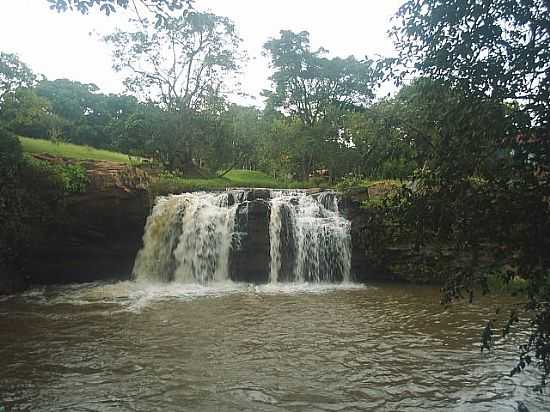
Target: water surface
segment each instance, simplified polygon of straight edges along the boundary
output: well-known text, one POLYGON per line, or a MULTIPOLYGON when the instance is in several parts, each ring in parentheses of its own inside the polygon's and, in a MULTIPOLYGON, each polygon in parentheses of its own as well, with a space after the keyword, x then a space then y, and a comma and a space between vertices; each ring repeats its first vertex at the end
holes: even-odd
POLYGON ((170 284, 166 285, 124 282, 115 284, 94 284, 36 289, 15 297, 0 300, 0 405, 12 410, 127 411, 162 411, 179 410, 202 411, 314 411, 399 410, 514 411, 518 400, 524 401, 531 411, 543 410, 545 397, 534 392, 538 379, 534 371, 512 378, 507 377, 516 355, 514 340, 498 341, 498 350, 481 353, 479 344, 481 331, 486 320, 495 317, 496 301, 488 299, 470 305, 463 303, 446 308, 439 305, 439 293, 435 288, 392 285, 271 285, 259 287, 226 283, 211 287, 170 284))

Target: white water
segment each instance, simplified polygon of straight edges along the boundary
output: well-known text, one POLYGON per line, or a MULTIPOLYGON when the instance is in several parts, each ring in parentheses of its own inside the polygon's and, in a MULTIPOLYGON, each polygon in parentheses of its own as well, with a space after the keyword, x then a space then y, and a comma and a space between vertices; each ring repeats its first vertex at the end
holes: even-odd
MULTIPOLYGON (((159 198, 145 227, 144 246, 137 256, 134 268, 134 276, 136 280, 205 284, 238 279, 238 274, 231 273, 230 265, 232 249, 241 249, 240 238, 249 234, 240 232, 236 224, 237 212, 247 218, 249 190, 233 190, 221 193, 190 193, 159 198)), ((269 232, 269 257, 266 250, 265 262, 269 264, 269 279, 271 283, 286 282, 348 282, 350 277, 351 253, 350 223, 339 214, 336 196, 330 192, 310 195, 303 191, 274 190, 270 193, 269 232)), ((252 256, 261 259, 265 256, 252 256)))
POLYGON ((270 233, 271 241, 271 268, 270 278, 272 282, 277 282, 280 277, 282 262, 281 252, 290 247, 294 249, 293 255, 294 259, 291 272, 287 275, 292 281, 303 282, 349 281, 351 261, 351 247, 350 222, 340 215, 336 196, 330 192, 323 192, 316 197, 300 191, 279 191, 273 193, 270 233), (293 245, 281 244, 282 231, 285 226, 290 233, 289 237, 293 245), (287 212, 283 213, 285 207, 287 212))
POLYGON ((234 228, 237 205, 232 205, 228 198, 228 193, 202 193, 189 193, 159 198, 146 224, 143 249, 138 253, 134 268, 134 277, 138 280, 156 280, 167 281, 174 280, 184 283, 196 283, 203 284, 214 281, 222 282, 229 278, 229 256, 234 228))

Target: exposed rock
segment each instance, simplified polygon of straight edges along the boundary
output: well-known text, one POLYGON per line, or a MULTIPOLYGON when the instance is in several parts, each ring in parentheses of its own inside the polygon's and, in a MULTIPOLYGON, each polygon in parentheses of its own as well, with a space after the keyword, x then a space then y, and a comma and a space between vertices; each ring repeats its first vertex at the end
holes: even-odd
POLYGON ((237 214, 236 230, 238 233, 239 238, 234 241, 230 265, 230 276, 232 280, 240 282, 257 283, 267 283, 269 279, 270 249, 269 231, 270 213, 270 208, 268 203, 263 200, 253 200, 240 205, 237 214))
POLYGON ((251 189, 248 193, 248 199, 249 201, 260 200, 270 200, 271 196, 270 190, 268 189, 251 189))
MULTIPOLYGON (((131 275, 134 259, 141 246, 144 227, 150 208, 150 201, 147 189, 149 181, 147 174, 138 168, 111 162, 98 162, 86 161, 77 163, 83 166, 87 171, 89 182, 86 192, 66 196, 63 214, 63 221, 52 227, 48 235, 33 252, 25 268, 32 283, 60 283, 90 281, 104 279, 128 279, 131 275)), ((54 158, 51 162, 73 162, 66 159, 54 158)), ((48 156, 41 156, 43 161, 48 156)))
POLYGON ((364 201, 368 200, 370 197, 369 188, 365 187, 359 187, 357 188, 353 188, 349 190, 346 192, 346 196, 348 197, 354 202, 362 203, 364 201))
POLYGON ((372 183, 368 187, 368 194, 369 198, 373 198, 382 197, 396 190, 400 185, 400 183, 393 181, 381 181, 372 183))
POLYGON ((312 195, 320 193, 324 191, 325 191, 325 189, 319 188, 307 188, 309 189, 304 189, 304 192, 312 195))
POLYGON ((281 266, 278 277, 278 280, 282 282, 287 282, 292 280, 292 275, 295 270, 296 248, 296 238, 295 240, 293 225, 295 224, 292 220, 292 216, 288 205, 281 205, 281 239, 280 246, 281 266))
POLYGON ((28 283, 29 279, 25 277, 20 275, 18 272, 7 266, 0 265, 0 295, 7 295, 14 294, 20 292, 24 290, 28 287, 28 283))
POLYGON ((352 254, 351 269, 352 279, 357 282, 388 280, 404 280, 403 273, 393 271, 392 262, 397 262, 398 256, 387 248, 387 238, 389 231, 380 215, 380 210, 373 208, 365 208, 361 206, 361 203, 349 197, 340 198, 340 207, 347 219, 351 221, 351 232, 352 254))

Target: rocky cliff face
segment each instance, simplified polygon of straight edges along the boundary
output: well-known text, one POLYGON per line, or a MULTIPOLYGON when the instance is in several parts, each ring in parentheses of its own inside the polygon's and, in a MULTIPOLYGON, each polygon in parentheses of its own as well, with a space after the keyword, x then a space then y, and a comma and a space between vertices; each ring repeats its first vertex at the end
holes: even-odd
POLYGON ((270 207, 266 200, 261 197, 261 193, 256 193, 253 190, 249 196, 249 202, 241 205, 237 211, 236 224, 236 231, 240 234, 238 244, 234 244, 230 264, 230 278, 234 281, 252 283, 267 283, 269 279, 270 245, 269 230, 270 207))
POLYGON ((135 256, 141 245, 144 225, 150 209, 150 201, 148 191, 149 180, 147 174, 139 169, 130 166, 108 162, 79 162, 87 171, 89 182, 86 192, 66 196, 62 221, 52 227, 47 237, 39 243, 25 269, 31 283, 56 283, 79 282, 113 278, 126 279, 130 277, 135 256))
POLYGON ((381 183, 373 185, 367 188, 357 188, 340 195, 340 207, 351 223, 352 255, 351 270, 353 278, 356 282, 375 281, 405 281, 411 272, 407 266, 406 270, 403 265, 411 248, 410 244, 400 247, 396 247, 396 241, 393 237, 395 230, 384 216, 385 212, 383 206, 376 204, 377 199, 380 199, 396 188, 394 185, 381 183), (372 200, 372 206, 367 204, 372 200))

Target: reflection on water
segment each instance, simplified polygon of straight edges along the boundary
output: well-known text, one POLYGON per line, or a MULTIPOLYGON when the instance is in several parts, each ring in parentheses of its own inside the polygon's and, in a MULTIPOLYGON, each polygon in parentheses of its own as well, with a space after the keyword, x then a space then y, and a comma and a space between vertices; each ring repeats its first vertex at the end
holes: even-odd
POLYGON ((458 304, 446 309, 438 305, 438 290, 426 287, 334 285, 251 286, 228 283, 210 287, 182 285, 148 285, 130 282, 113 284, 95 284, 34 290, 22 295, 0 300, 0 405, 14 410, 153 411, 184 410, 257 411, 451 410, 462 411, 515 410, 517 400, 523 400, 531 411, 543 410, 544 397, 531 389, 539 383, 534 371, 512 378, 507 375, 515 357, 513 340, 499 342, 499 349, 490 353, 480 353, 480 334, 485 320, 495 317, 496 302, 488 299, 471 305, 458 304))

